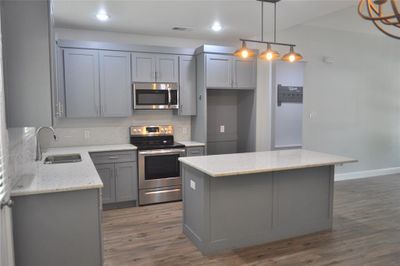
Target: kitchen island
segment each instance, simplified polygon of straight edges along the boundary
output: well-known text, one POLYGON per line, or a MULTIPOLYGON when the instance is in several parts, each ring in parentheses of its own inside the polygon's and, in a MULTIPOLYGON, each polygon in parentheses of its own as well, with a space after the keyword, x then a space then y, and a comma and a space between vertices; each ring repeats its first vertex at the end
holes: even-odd
POLYGON ((183 232, 200 250, 204 254, 212 254, 225 250, 245 247, 332 229, 334 173, 335 165, 356 162, 350 158, 299 149, 297 150, 288 150, 246 153, 193 157, 180 158, 183 181, 183 232))

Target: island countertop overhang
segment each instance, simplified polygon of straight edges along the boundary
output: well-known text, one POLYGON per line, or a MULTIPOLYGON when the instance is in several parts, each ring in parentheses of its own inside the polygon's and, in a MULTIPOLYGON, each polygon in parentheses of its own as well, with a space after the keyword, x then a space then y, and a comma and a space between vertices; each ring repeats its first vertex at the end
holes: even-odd
POLYGON ((284 150, 229 154, 192 157, 183 157, 179 158, 179 161, 184 164, 196 169, 212 177, 218 177, 261 173, 268 172, 272 172, 290 170, 341 164, 357 162, 357 160, 351 158, 335 155, 301 149, 296 149, 294 150, 284 150))

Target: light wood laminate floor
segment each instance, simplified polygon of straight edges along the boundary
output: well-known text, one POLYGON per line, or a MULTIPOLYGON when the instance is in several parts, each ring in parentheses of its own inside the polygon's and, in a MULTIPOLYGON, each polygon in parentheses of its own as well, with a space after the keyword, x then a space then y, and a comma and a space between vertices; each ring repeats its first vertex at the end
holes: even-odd
POLYGON ((320 233, 298 238, 227 252, 220 255, 208 257, 202 255, 182 233, 182 207, 180 202, 155 205, 146 207, 133 208, 105 211, 103 215, 103 231, 105 258, 105 265, 121 266, 126 265, 280 265, 375 265, 383 266, 400 265, 400 175, 335 182, 334 215, 334 231, 320 233))

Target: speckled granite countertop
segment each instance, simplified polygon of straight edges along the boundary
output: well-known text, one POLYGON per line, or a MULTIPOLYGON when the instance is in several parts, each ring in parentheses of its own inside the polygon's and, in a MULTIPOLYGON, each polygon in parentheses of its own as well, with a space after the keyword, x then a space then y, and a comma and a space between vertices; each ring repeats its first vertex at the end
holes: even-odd
POLYGON ((266 172, 271 172, 287 170, 340 164, 356 162, 354 159, 340 156, 317 152, 300 149, 294 150, 285 150, 260 152, 242 153, 218 155, 191 157, 183 157, 179 158, 180 162, 181 162, 213 177, 250 174, 266 172))
POLYGON ((43 155, 43 160, 50 155, 79 153, 82 158, 82 162, 59 164, 44 164, 43 161, 36 163, 36 175, 31 177, 23 177, 15 186, 11 192, 11 196, 19 196, 68 191, 102 188, 103 184, 97 172, 89 154, 90 152, 113 151, 134 150, 138 149, 134 146, 129 144, 123 144, 121 145, 111 145, 89 146, 54 148, 48 149, 43 155))

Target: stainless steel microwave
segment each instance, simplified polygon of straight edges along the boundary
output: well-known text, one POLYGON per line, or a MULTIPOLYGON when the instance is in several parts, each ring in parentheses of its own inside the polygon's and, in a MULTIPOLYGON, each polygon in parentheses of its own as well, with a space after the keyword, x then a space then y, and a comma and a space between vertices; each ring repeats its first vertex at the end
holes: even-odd
POLYGON ((133 103, 134 109, 142 110, 163 109, 161 110, 178 109, 179 107, 179 88, 178 83, 164 83, 142 82, 133 83, 133 103))

